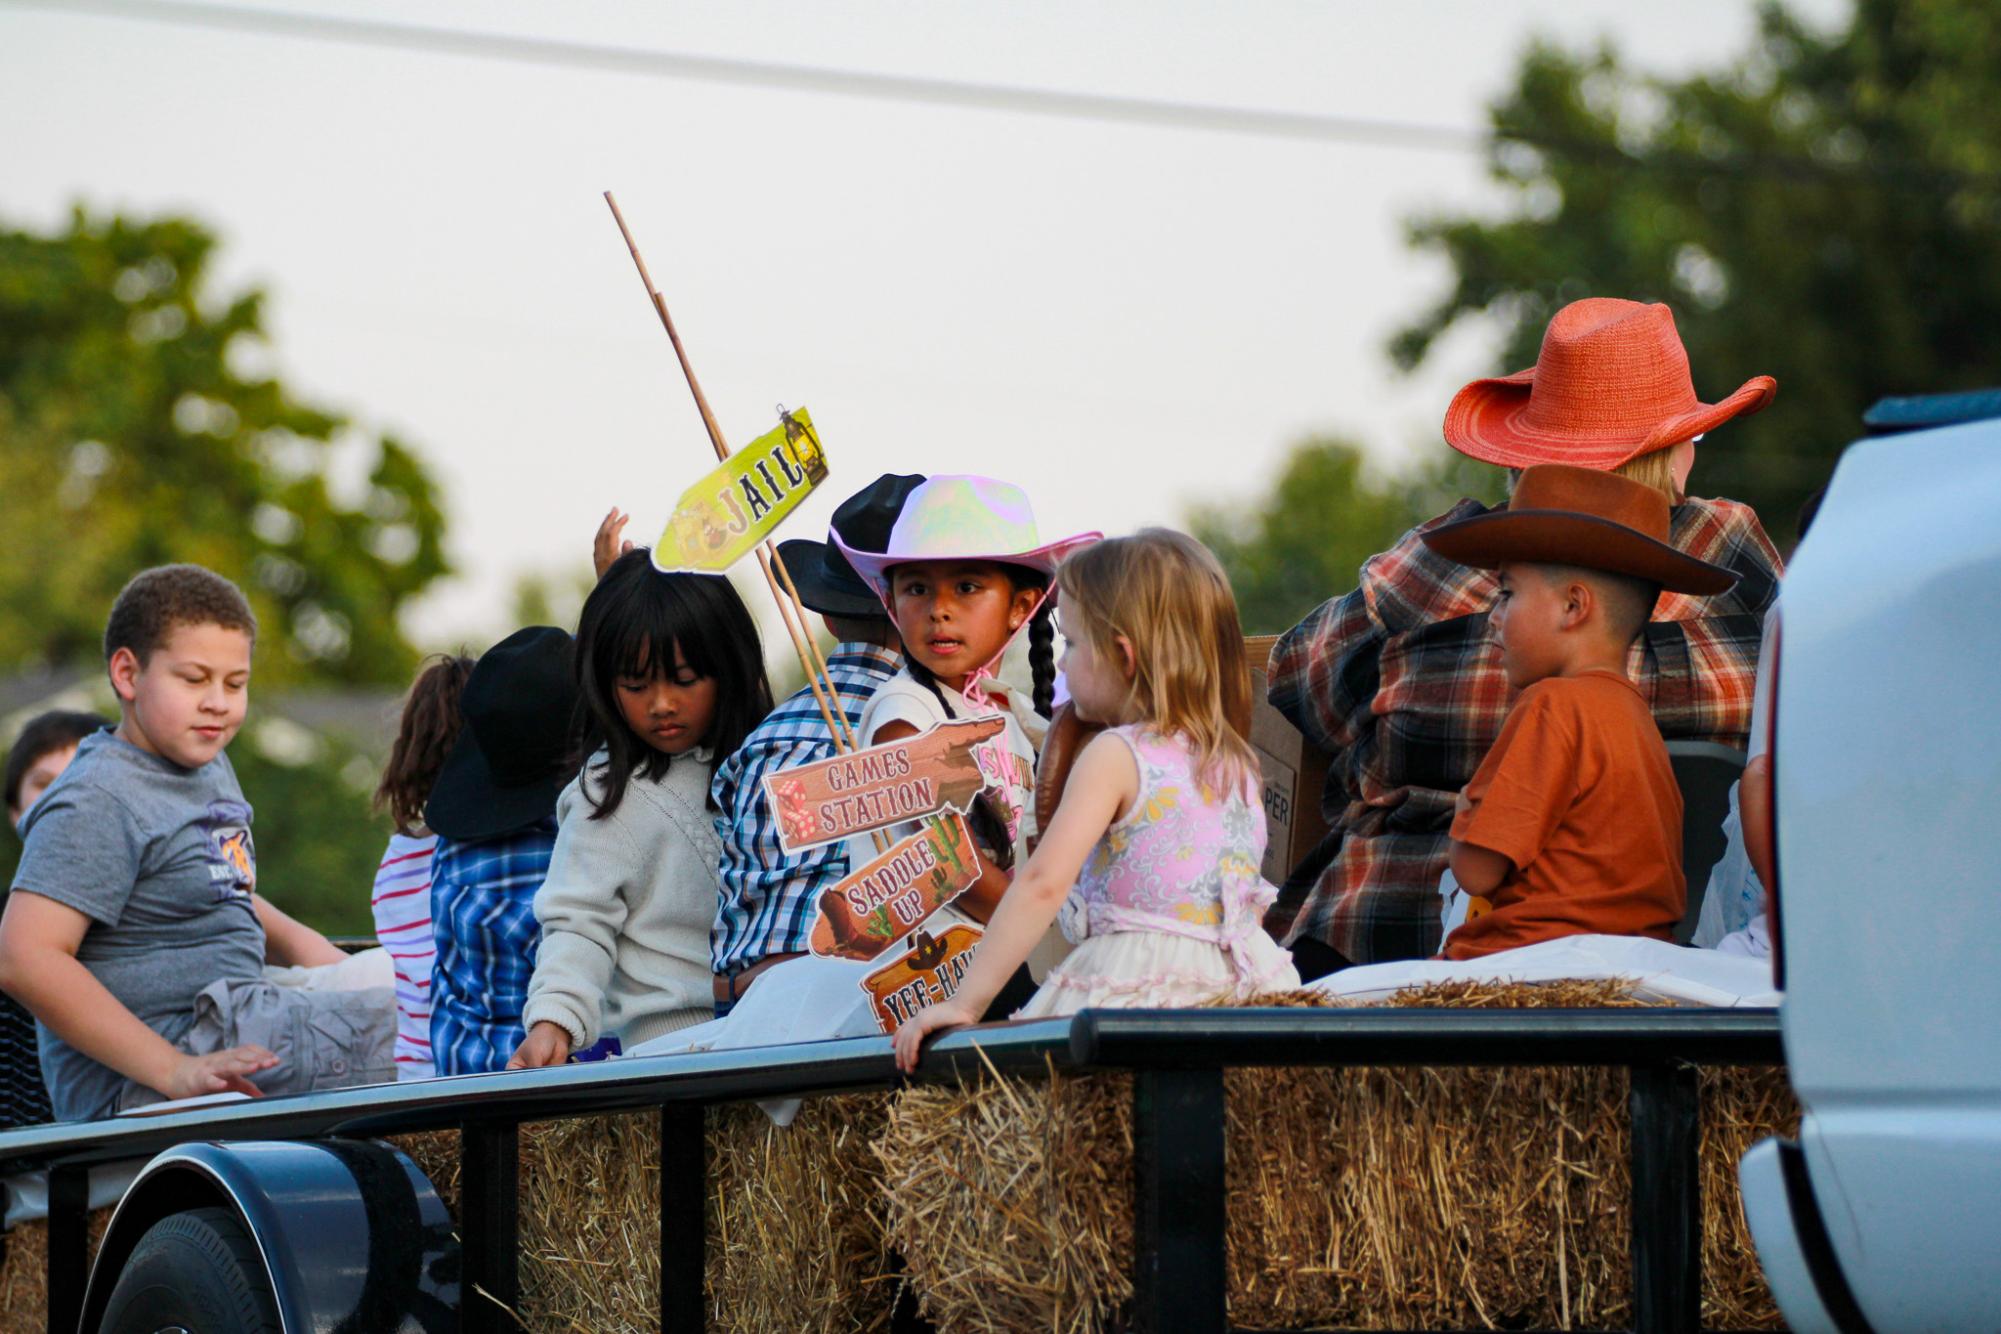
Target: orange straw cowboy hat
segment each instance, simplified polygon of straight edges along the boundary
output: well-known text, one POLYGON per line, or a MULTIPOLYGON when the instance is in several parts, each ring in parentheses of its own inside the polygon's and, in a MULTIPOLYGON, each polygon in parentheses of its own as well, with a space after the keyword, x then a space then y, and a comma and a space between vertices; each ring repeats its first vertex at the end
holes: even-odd
POLYGON ((1523 472, 1507 508, 1490 511, 1423 532, 1424 543, 1447 558, 1469 566, 1489 568, 1513 562, 1571 565, 1636 577, 1677 593, 1712 595, 1730 588, 1738 579, 1736 572, 1686 554, 1669 545, 1670 515, 1668 500, 1658 489, 1611 472, 1569 465, 1532 465, 1523 472))
POLYGON ((1509 468, 1559 462, 1609 471, 1635 457, 1685 441, 1768 404, 1777 390, 1771 376, 1755 376, 1717 404, 1704 404, 1695 395, 1686 354, 1668 306, 1608 298, 1587 298, 1562 307, 1549 322, 1535 367, 1508 376, 1473 381, 1455 394, 1444 419, 1443 436, 1454 449, 1473 458, 1509 468))

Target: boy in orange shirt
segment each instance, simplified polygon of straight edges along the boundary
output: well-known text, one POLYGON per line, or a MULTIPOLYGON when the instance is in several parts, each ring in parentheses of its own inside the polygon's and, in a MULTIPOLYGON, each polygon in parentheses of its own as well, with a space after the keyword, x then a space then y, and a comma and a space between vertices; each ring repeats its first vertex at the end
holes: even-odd
POLYGON ((1444 940, 1443 958, 1463 960, 1573 934, 1639 935, 1668 941, 1685 911, 1686 889, 1681 863, 1682 803, 1666 749, 1645 698, 1627 677, 1626 664, 1662 590, 1705 595, 1727 590, 1737 578, 1730 570, 1685 555, 1668 544, 1669 508, 1660 492, 1615 474, 1564 465, 1526 468, 1507 507, 1430 530, 1422 540, 1450 560, 1499 571, 1502 592, 1490 615, 1510 687, 1521 691, 1493 747, 1460 795, 1451 831, 1451 872, 1471 900, 1466 920, 1444 940))

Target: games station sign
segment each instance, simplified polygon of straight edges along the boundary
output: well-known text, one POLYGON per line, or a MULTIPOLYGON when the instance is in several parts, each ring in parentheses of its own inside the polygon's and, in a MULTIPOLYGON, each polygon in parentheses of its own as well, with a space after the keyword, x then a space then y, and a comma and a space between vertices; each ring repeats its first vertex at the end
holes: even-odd
POLYGON ((795 855, 813 847, 919 819, 948 809, 963 814, 990 780, 977 750, 1001 735, 1006 721, 997 713, 941 723, 916 735, 768 774, 762 782, 785 852, 795 855))

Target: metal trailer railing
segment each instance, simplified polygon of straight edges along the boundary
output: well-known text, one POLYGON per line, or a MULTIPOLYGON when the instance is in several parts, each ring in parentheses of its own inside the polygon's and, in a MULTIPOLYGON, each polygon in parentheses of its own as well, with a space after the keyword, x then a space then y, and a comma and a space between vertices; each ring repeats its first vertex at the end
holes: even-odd
POLYGON ((896 1073, 886 1039, 866 1038, 651 1057, 399 1084, 216 1106, 143 1118, 28 1128, 0 1134, 0 1164, 49 1168, 48 1329, 68 1334, 81 1318, 87 1277, 87 1170, 93 1163, 144 1157, 186 1142, 368 1137, 453 1127, 461 1131, 462 1328, 469 1334, 512 1329, 518 1296, 517 1131, 522 1123, 658 1108, 661 1119, 661 1328, 678 1331, 704 1327, 704 1206, 707 1176, 703 1110, 713 1103, 870 1090, 977 1075, 986 1065, 1004 1073, 1123 1071, 1133 1076, 1135 1210, 1133 1329, 1161 1331, 1225 1331, 1225 1069, 1234 1067, 1623 1066, 1630 1072, 1632 1327, 1641 1334, 1680 1334, 1700 1328, 1699 1066, 1784 1064, 1776 1011, 1687 1009, 1495 1010, 1374 1008, 1084 1012, 1077 1016, 964 1030, 935 1040, 911 1081, 896 1073))

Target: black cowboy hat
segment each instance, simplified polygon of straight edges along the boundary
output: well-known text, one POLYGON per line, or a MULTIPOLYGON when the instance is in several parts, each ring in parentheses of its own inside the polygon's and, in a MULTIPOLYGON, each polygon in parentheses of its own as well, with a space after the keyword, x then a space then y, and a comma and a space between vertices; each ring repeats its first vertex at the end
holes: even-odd
POLYGON ((466 681, 460 701, 465 724, 437 779, 424 810, 425 823, 435 832, 459 841, 479 841, 516 832, 553 815, 558 795, 573 774, 572 724, 579 698, 571 667, 573 640, 563 629, 542 626, 519 629, 481 656, 466 681))
MULTIPOLYGON (((796 538, 779 544, 778 549, 805 606, 824 615, 859 618, 884 616, 884 605, 873 589, 858 576, 848 561, 831 543, 796 538)), ((891 531, 909 493, 926 480, 924 476, 886 474, 845 501, 834 512, 831 527, 851 548, 874 552, 885 551, 891 531)))

